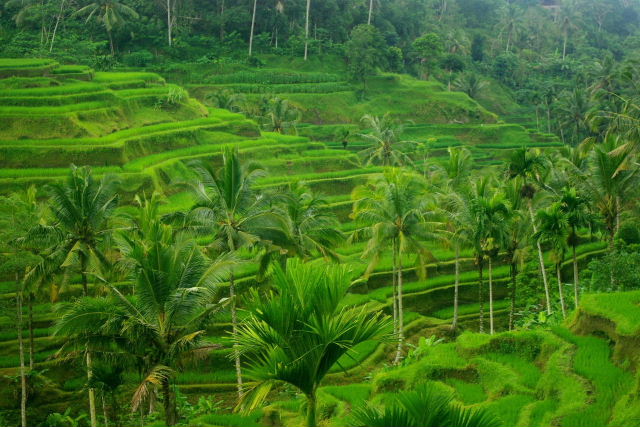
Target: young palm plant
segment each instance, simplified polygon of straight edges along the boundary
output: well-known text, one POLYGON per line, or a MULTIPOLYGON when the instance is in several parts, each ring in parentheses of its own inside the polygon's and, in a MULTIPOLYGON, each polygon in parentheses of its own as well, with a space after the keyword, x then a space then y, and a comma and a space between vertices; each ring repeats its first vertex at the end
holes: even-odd
POLYGON ((403 300, 403 258, 409 254, 415 254, 419 275, 424 277, 426 270, 426 262, 433 259, 433 255, 425 247, 422 242, 440 237, 434 232, 435 224, 430 218, 434 209, 427 204, 426 184, 421 175, 399 169, 392 169, 387 171, 380 177, 373 178, 369 184, 357 187, 351 195, 354 202, 352 215, 364 228, 352 238, 359 239, 361 234, 369 239, 362 255, 363 259, 370 260, 365 276, 369 275, 378 264, 381 256, 391 245, 393 262, 393 274, 395 287, 394 298, 394 322, 398 340, 398 346, 394 363, 400 363, 404 343, 403 300))
POLYGON ((390 324, 388 318, 380 313, 370 313, 359 308, 344 306, 342 302, 351 284, 351 275, 344 266, 304 263, 296 259, 288 259, 285 271, 278 265, 273 266, 273 290, 265 296, 252 289, 249 304, 249 316, 239 327, 235 339, 243 355, 249 362, 245 374, 256 382, 253 388, 244 396, 240 407, 247 411, 255 409, 276 384, 285 383, 292 385, 305 395, 307 402, 307 426, 316 427, 316 394, 319 386, 325 376, 341 357, 351 352, 356 345, 369 340, 383 340, 389 338, 390 324))
POLYGON ((369 405, 354 409, 352 425, 358 427, 388 427, 392 426, 413 427, 500 427, 503 423, 486 409, 477 409, 465 408, 459 405, 451 403, 452 396, 445 394, 438 394, 426 386, 421 386, 415 390, 399 393, 392 404, 388 405, 382 411, 369 405))

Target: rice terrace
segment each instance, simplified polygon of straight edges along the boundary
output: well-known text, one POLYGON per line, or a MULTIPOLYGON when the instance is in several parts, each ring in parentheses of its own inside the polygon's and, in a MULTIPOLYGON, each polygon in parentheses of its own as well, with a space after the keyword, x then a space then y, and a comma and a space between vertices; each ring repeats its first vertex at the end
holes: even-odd
POLYGON ((169 426, 236 427, 640 427, 640 1, 629 0, 0 0, 0 427, 156 427, 169 426))

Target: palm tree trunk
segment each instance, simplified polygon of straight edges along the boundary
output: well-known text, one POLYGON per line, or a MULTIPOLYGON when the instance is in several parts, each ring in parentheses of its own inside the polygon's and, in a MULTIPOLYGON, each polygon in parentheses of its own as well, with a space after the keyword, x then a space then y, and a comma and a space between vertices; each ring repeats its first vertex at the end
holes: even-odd
POLYGON ((549 104, 547 104, 547 133, 551 134, 551 108, 549 104))
POLYGON ((309 20, 310 6, 311 0, 307 0, 306 7, 306 11, 305 32, 305 40, 304 57, 305 62, 308 58, 308 49, 309 27, 309 20))
POLYGON ((220 41, 224 41, 225 31, 224 15, 225 11, 225 0, 221 0, 220 5, 221 3, 220 12, 220 31, 219 33, 220 41))
POLYGON ((455 251, 455 272, 454 295, 454 308, 452 326, 451 325, 452 330, 456 330, 458 322, 459 312, 459 261, 460 251, 459 246, 460 245, 456 244, 455 251))
POLYGON ((105 427, 108 427, 109 423, 108 418, 107 409, 105 401, 105 394, 103 390, 101 397, 102 402, 102 406, 104 421, 105 427))
POLYGON ((167 29, 168 45, 172 47, 172 23, 171 4, 171 0, 166 0, 167 16, 167 29))
POLYGON ((561 262, 558 262, 556 266, 557 280, 558 282, 559 294, 563 319, 566 319, 566 310, 563 292, 562 286, 561 267, 561 262))
POLYGON ((576 248, 575 243, 572 247, 573 268, 574 282, 574 300, 575 308, 577 309, 579 305, 579 276, 577 259, 576 252, 576 248))
POLYGON ((479 283, 478 281, 479 287, 479 332, 482 333, 484 332, 484 306, 483 283, 483 259, 478 259, 479 283))
MULTIPOLYGON (((26 409, 27 397, 25 363, 24 346, 22 334, 23 330, 23 303, 22 305, 23 294, 21 290, 19 290, 16 297, 17 307, 17 325, 19 349, 20 371, 21 393, 20 409, 21 411, 21 427, 27 427, 26 409)), ((16 284, 18 284, 19 280, 18 274, 16 274, 16 284)))
POLYGON ((489 286, 489 306, 490 328, 490 334, 493 335, 494 333, 494 322, 493 299, 493 292, 492 269, 492 260, 490 255, 488 261, 489 286))
POLYGON ((86 257, 82 254, 80 254, 80 258, 81 280, 83 292, 83 296, 86 297, 88 296, 88 285, 86 271, 86 257))
MULTIPOLYGON (((95 388, 88 388, 89 403, 90 417, 91 427, 97 427, 96 405, 95 400, 95 388)), ((92 365, 91 352, 87 351, 86 355, 87 377, 90 382, 92 375, 92 365)))
MULTIPOLYGON (((536 243, 538 253, 539 263, 544 285, 546 301, 547 313, 549 315, 552 313, 551 308, 551 304, 549 287, 544 262, 543 252, 542 252, 540 240, 537 238, 536 243)), ((537 233, 537 227, 535 221, 531 199, 529 199, 528 204, 530 216, 532 223, 534 234, 537 233)))
POLYGON ((107 29, 108 36, 110 44, 111 54, 113 56, 115 56, 115 47, 114 45, 112 33, 110 29, 107 29))
POLYGON ((55 25, 53 31, 50 45, 49 52, 52 52, 57 32, 58 27, 61 20, 64 8, 64 0, 62 0, 60 4, 60 10, 57 16, 55 25))
POLYGON ((398 332, 398 315, 397 292, 397 261, 396 246, 397 244, 394 238, 392 246, 393 255, 392 272, 392 280, 393 314, 393 332, 396 336, 398 332))
POLYGON ((397 329, 398 337, 398 343, 394 364, 398 364, 402 358, 402 353, 404 337, 403 324, 403 283, 402 272, 403 268, 402 261, 402 254, 400 246, 400 242, 398 242, 397 254, 398 262, 397 278, 398 300, 398 325, 397 329))
POLYGON ((370 0, 369 4, 369 8, 368 17, 367 25, 371 25, 372 14, 373 6, 373 0, 370 0))
POLYGON ((232 332, 234 340, 233 348, 235 365, 237 384, 238 397, 241 398, 243 394, 243 386, 242 373, 239 349, 235 339, 237 335, 237 311, 235 295, 235 289, 234 276, 233 271, 230 275, 229 289, 231 304, 232 328, 232 332))
POLYGON ((162 380, 162 384, 163 402, 165 414, 165 423, 169 426, 174 426, 177 422, 177 413, 175 397, 170 387, 169 380, 165 378, 162 380))
POLYGON ((29 340, 29 365, 30 369, 34 369, 34 349, 35 349, 33 321, 33 301, 34 297, 32 292, 31 294, 30 292, 28 300, 28 318, 29 340))
POLYGON ((316 397, 315 392, 313 392, 307 396, 307 427, 317 427, 316 418, 316 411, 317 401, 316 397))
POLYGON ((514 318, 516 302, 517 280, 517 264, 512 260, 510 269, 511 277, 511 293, 510 298, 511 296, 509 319, 509 331, 513 330, 514 326, 514 318))
POLYGON ((566 52, 568 36, 568 33, 565 31, 563 43, 563 50, 562 61, 564 61, 566 57, 566 52))
POLYGON ((253 8, 251 26, 250 32, 249 49, 248 55, 251 56, 252 54, 253 43, 254 33, 256 14, 257 4, 257 0, 254 0, 253 4, 253 8))

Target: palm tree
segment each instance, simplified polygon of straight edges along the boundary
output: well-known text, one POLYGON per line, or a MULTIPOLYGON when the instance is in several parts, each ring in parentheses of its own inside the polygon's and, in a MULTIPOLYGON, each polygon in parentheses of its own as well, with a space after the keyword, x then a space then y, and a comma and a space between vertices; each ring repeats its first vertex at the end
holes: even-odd
POLYGON ((108 35, 112 55, 115 55, 115 47, 112 33, 114 29, 125 24, 128 18, 138 19, 138 15, 136 11, 127 5, 116 0, 96 0, 76 11, 73 15, 87 15, 86 23, 94 18, 105 27, 108 35))
MULTIPOLYGON (((403 308, 403 257, 407 254, 412 253, 417 255, 416 261, 419 265, 418 274, 424 275, 426 261, 434 257, 421 243, 426 240, 438 237, 433 231, 434 223, 428 220, 434 209, 428 206, 425 200, 426 183, 420 175, 399 169, 390 169, 381 176, 372 178, 369 184, 354 188, 352 195, 354 202, 352 216, 363 225, 362 234, 369 238, 361 258, 370 260, 365 275, 369 275, 377 265, 382 253, 391 244, 393 260, 393 275, 396 279, 394 298, 394 321, 398 342, 395 364, 401 360, 404 341, 403 308)), ((353 238, 360 238, 358 234, 353 238)))
POLYGON ((566 319, 566 307, 563 293, 561 271, 563 261, 566 248, 567 239, 569 236, 569 224, 567 218, 559 203, 554 203, 546 209, 538 211, 537 217, 540 227, 533 237, 547 243, 552 247, 556 270, 562 314, 566 319))
POLYGON ((562 193, 559 201, 561 210, 567 218, 569 229, 568 243, 572 249, 572 257, 574 281, 574 302, 576 309, 579 304, 579 275, 577 258, 576 253, 576 249, 579 243, 579 237, 578 232, 579 228, 590 225, 591 219, 588 210, 589 205, 588 200, 580 195, 575 187, 565 187, 562 193))
MULTIPOLYGON (((40 261, 39 257, 33 254, 24 244, 24 238, 32 227, 36 225, 40 217, 40 209, 37 203, 35 187, 30 187, 25 193, 15 193, 8 197, 0 197, 0 274, 7 276, 13 275, 15 279, 16 291, 16 325, 18 344, 20 387, 20 418, 22 427, 27 427, 27 400, 28 396, 23 333, 24 324, 23 315, 23 306, 25 290, 23 279, 25 271, 40 261)), ((29 321, 30 341, 30 354, 33 354, 32 323, 29 321)), ((33 369, 33 360, 29 366, 33 369)))
POLYGON ((572 91, 561 93, 558 104, 558 114, 559 124, 562 128, 569 129, 573 129, 572 142, 576 144, 580 143, 589 129, 588 120, 589 114, 592 107, 591 101, 585 90, 576 86, 572 91))
POLYGON ((522 184, 520 178, 516 178, 505 185, 504 188, 505 197, 509 205, 509 211, 507 215, 507 237, 505 245, 506 255, 505 257, 510 267, 510 279, 511 283, 510 296, 509 330, 513 330, 514 326, 516 304, 517 298, 517 284, 518 266, 525 262, 527 251, 528 237, 530 233, 530 223, 528 216, 525 212, 524 199, 521 192, 522 184))
POLYGON ((454 85, 458 90, 463 92, 467 94, 470 98, 476 99, 483 91, 487 86, 487 82, 480 77, 477 73, 471 72, 462 73, 455 81, 454 85))
POLYGON ((367 166, 375 162, 385 166, 399 166, 405 163, 411 163, 410 158, 400 150, 411 141, 400 140, 403 129, 402 125, 397 125, 391 118, 388 112, 382 117, 367 115, 363 116, 361 120, 366 128, 370 129, 370 133, 363 133, 358 136, 371 142, 372 146, 361 151, 360 154, 365 159, 367 166))
POLYGON ((513 39, 516 37, 519 31, 519 26, 521 23, 521 18, 519 9, 514 4, 509 2, 505 6, 503 10, 502 22, 501 23, 502 27, 502 31, 506 32, 507 36, 506 49, 507 54, 510 52, 513 39))
POLYGON ((345 307, 342 303, 351 284, 350 272, 343 266, 307 264, 295 259, 288 259, 285 272, 279 265, 275 265, 273 273, 273 290, 265 296, 252 289, 248 318, 239 327, 235 341, 249 362, 246 374, 257 383, 243 398, 241 407, 251 411, 263 400, 274 385, 284 383, 294 386, 304 394, 307 400, 307 426, 316 427, 316 392, 324 377, 340 358, 350 353, 357 344, 370 340, 384 340, 389 338, 390 321, 380 313, 370 313, 355 307, 345 307))
POLYGON ((282 199, 282 215, 284 219, 286 237, 283 245, 287 252, 287 256, 296 256, 304 260, 309 260, 316 252, 326 259, 338 260, 339 256, 334 250, 344 239, 344 235, 339 229, 339 222, 331 212, 326 201, 316 196, 304 185, 296 184, 282 199))
MULTIPOLYGON (((507 176, 511 179, 520 178, 522 183, 521 190, 522 197, 526 200, 533 229, 535 235, 538 231, 534 216, 533 205, 533 199, 536 193, 536 188, 535 184, 542 186, 543 176, 547 169, 548 165, 547 159, 540 154, 537 150, 529 150, 524 147, 515 151, 512 155, 510 159, 507 171, 507 176)), ((539 263, 545 291, 547 314, 551 314, 551 301, 549 288, 542 249, 540 242, 537 239, 536 244, 538 253, 539 263)))
POLYGON ((43 253, 43 261, 28 273, 27 279, 33 280, 51 273, 52 269, 64 271, 66 280, 72 271, 81 275, 83 295, 88 296, 88 274, 90 269, 95 269, 110 264, 101 247, 111 230, 109 222, 118 204, 118 197, 116 193, 117 180, 110 176, 105 176, 99 181, 95 180, 89 167, 78 167, 72 165, 70 174, 65 184, 55 183, 47 187, 52 218, 50 225, 40 225, 31 231, 29 238, 48 246, 43 253))
POLYGON ((268 101, 267 106, 265 120, 265 125, 269 130, 283 134, 287 132, 290 128, 296 129, 296 125, 300 119, 301 115, 300 111, 289 103, 289 101, 278 97, 274 97, 268 101))
POLYGON ((483 177, 473 183, 466 196, 466 201, 468 208, 466 221, 468 225, 468 239, 473 247, 479 274, 479 295, 480 311, 479 326, 480 332, 484 332, 484 291, 483 274, 485 259, 488 260, 489 274, 490 333, 494 333, 493 316, 493 295, 492 260, 497 254, 501 243, 504 239, 505 229, 501 226, 507 213, 508 207, 503 195, 499 192, 490 188, 490 179, 483 177))
POLYGON ((576 170, 580 178, 579 184, 583 186, 585 193, 592 202, 594 210, 598 212, 604 221, 608 236, 609 246, 609 251, 613 253, 615 236, 618 229, 622 212, 634 201, 634 197, 637 193, 637 185, 640 179, 638 166, 633 160, 632 154, 626 149, 621 150, 625 143, 619 138, 610 134, 603 143, 594 146, 589 157, 588 166, 585 171, 576 170))
MULTIPOLYGON (((119 265, 134 284, 133 298, 127 298, 115 287, 110 284, 111 298, 82 298, 63 307, 54 334, 70 337, 66 347, 78 343, 87 343, 87 354, 109 354, 114 347, 108 344, 116 342, 135 358, 144 362, 145 376, 135 391, 132 401, 134 410, 145 400, 156 385, 162 389, 166 425, 173 426, 178 419, 175 397, 171 383, 176 371, 188 360, 211 349, 213 345, 204 341, 205 325, 213 314, 226 304, 216 297, 218 284, 228 272, 234 260, 226 255, 212 261, 206 258, 191 236, 175 232, 158 218, 158 197, 154 197, 141 203, 140 217, 131 230, 119 234, 117 238, 122 258, 119 265)), ((93 377, 91 360, 88 356, 88 377, 91 383, 93 377)))
POLYGON ((452 395, 435 392, 432 388, 422 386, 413 391, 406 391, 396 395, 394 401, 382 411, 368 404, 355 410, 353 414, 354 426, 381 427, 397 426, 410 427, 500 427, 502 422, 485 409, 478 409, 466 408, 457 404, 452 404, 452 395))
POLYGON ((454 310, 452 325, 452 331, 457 328, 459 312, 460 250, 467 243, 465 230, 467 225, 465 218, 469 217, 464 213, 466 208, 465 199, 460 194, 467 187, 473 164, 472 154, 465 148, 448 148, 449 160, 443 165, 442 170, 446 178, 446 183, 440 188, 438 196, 442 201, 441 206, 445 215, 444 225, 445 241, 454 248, 455 256, 454 310))
MULTIPOLYGON (((226 149, 223 155, 223 167, 218 171, 214 170, 210 163, 201 162, 192 164, 200 179, 192 187, 196 202, 187 215, 187 222, 192 228, 206 234, 214 232, 216 238, 209 248, 215 251, 233 253, 242 248, 254 249, 264 242, 278 240, 281 235, 282 225, 280 217, 275 215, 268 207, 265 195, 257 192, 254 187, 255 181, 265 173, 254 164, 246 166, 241 165, 237 149, 226 149)), ((235 279, 233 268, 230 273, 229 288, 233 333, 235 337, 238 323, 237 319, 235 279)), ((242 397, 242 374, 239 352, 234 348, 234 354, 238 387, 238 395, 242 397)))

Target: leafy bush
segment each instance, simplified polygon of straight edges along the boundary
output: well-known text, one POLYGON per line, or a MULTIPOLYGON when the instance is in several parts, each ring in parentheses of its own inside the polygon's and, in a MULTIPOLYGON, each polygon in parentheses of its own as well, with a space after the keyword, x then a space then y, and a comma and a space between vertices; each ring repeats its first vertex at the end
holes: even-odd
POLYGON ((134 52, 123 55, 122 60, 125 64, 131 67, 146 67, 154 61, 154 55, 150 51, 146 50, 142 50, 134 52))

